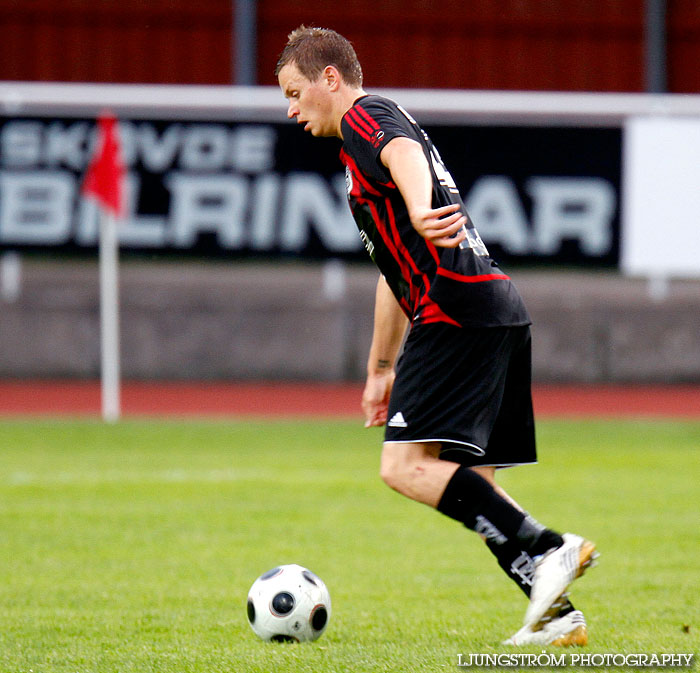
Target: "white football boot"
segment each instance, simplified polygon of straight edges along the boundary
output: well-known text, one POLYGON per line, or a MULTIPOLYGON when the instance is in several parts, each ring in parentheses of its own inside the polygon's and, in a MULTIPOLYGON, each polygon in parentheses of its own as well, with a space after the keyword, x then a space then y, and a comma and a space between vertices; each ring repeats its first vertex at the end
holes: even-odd
POLYGON ((523 645, 550 645, 563 647, 578 646, 585 646, 588 642, 588 635, 586 621, 582 612, 577 609, 561 617, 554 618, 537 631, 533 631, 529 626, 524 626, 510 638, 503 642, 504 645, 518 646, 523 645))
POLYGON ((555 617, 561 606, 560 600, 571 583, 593 565, 598 554, 593 543, 577 535, 567 533, 563 534, 564 543, 561 547, 551 550, 535 560, 535 569, 529 604, 523 624, 535 633, 540 630, 555 617))

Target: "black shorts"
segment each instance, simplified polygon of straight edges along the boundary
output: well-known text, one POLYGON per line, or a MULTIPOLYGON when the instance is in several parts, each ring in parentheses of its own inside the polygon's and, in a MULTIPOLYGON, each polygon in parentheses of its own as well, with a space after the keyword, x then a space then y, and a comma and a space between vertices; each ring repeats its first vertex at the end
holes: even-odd
POLYGON ((500 467, 537 462, 531 390, 531 340, 529 327, 461 328, 442 323, 415 326, 411 331, 397 366, 397 374, 390 400, 384 442, 396 443, 441 442, 440 458, 470 466, 485 465, 500 467))

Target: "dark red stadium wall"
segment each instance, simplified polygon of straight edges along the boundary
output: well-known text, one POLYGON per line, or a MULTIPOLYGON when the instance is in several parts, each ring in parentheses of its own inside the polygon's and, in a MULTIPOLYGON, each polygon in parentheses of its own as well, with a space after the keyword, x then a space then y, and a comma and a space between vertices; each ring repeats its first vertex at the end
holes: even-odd
POLYGON ((668 81, 669 91, 681 93, 700 93, 700 2, 696 0, 668 0, 671 11, 668 18, 668 60, 669 64, 668 81))
MULTIPOLYGON (((272 85, 275 60, 290 29, 302 23, 332 26, 352 39, 363 62, 368 87, 389 86, 588 91, 642 91, 644 87, 644 0, 380 0, 350 0, 340 3, 323 0, 258 0, 258 82, 272 85)), ((17 80, 227 84, 232 81, 232 0, 208 0, 200 4, 187 0, 0 0, 0 79, 17 80)), ((668 0, 668 89, 677 92, 700 92, 700 3, 696 0, 668 0)))
POLYGON ((438 4, 419 0, 359 0, 345 4, 342 16, 323 0, 308 0, 302 9, 294 4, 262 0, 260 4, 261 52, 261 81, 271 82, 272 55, 290 28, 303 21, 332 26, 347 35, 354 43, 364 67, 366 82, 369 86, 401 86, 491 89, 637 91, 643 89, 643 2, 638 0, 540 0, 525 2, 521 0, 441 0, 438 4))
MULTIPOLYGON (((331 26, 351 38, 363 63, 367 86, 391 86, 494 89, 601 91, 644 91, 644 42, 645 2, 641 0, 443 0, 436 2, 425 0, 350 0, 342 3, 342 12, 326 0, 307 0, 303 3, 259 0, 259 82, 271 85, 275 58, 290 28, 302 23, 331 26)), ((668 62, 670 91, 700 93, 700 2, 696 0, 668 0, 668 62)))
POLYGON ((206 0, 200 3, 189 0, 0 0, 0 79, 15 80, 115 82, 134 83, 180 83, 231 84, 231 52, 232 0, 206 0))

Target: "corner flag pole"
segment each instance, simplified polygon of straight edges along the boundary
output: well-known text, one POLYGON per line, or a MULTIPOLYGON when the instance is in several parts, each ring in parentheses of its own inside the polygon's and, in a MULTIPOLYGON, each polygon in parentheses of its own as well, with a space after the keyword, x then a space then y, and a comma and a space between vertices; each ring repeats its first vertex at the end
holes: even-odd
POLYGON ((102 418, 108 422, 116 422, 121 416, 120 384, 119 323, 118 274, 118 221, 123 213, 123 185, 125 170, 121 158, 116 118, 105 112, 98 120, 99 135, 95 154, 87 170, 82 190, 84 194, 96 198, 100 206, 99 248, 100 305, 101 363, 101 396, 102 418))
POLYGON ((116 217, 112 213, 103 211, 100 216, 99 263, 100 287, 100 323, 101 345, 101 404, 103 421, 112 422, 119 420, 121 413, 120 390, 119 316, 118 279, 118 250, 116 217))

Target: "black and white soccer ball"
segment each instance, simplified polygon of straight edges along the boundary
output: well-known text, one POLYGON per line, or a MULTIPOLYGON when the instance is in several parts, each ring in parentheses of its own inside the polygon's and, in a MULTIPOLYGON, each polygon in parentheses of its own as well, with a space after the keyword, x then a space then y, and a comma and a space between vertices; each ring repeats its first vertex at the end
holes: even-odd
POLYGON ((327 587, 319 577, 307 569, 297 564, 288 564, 273 568, 256 579, 248 593, 247 604, 247 612, 248 620, 254 632, 264 641, 289 641, 294 642, 313 641, 320 637, 326 629, 331 613, 331 600, 327 587))

